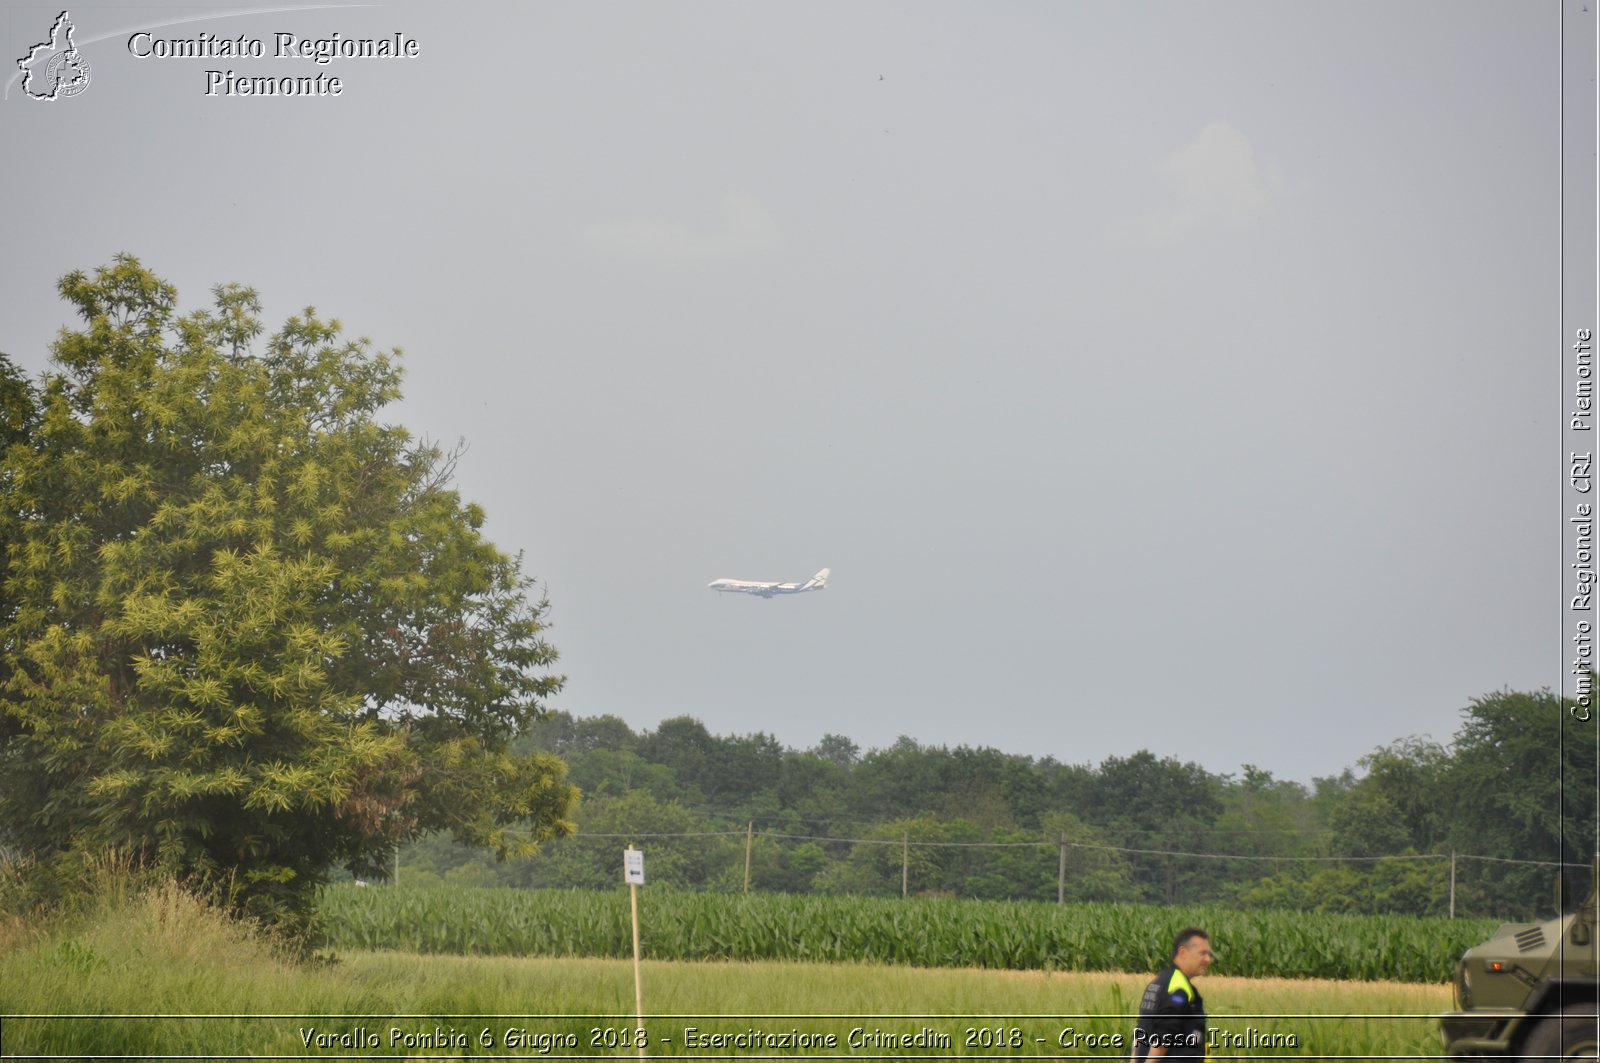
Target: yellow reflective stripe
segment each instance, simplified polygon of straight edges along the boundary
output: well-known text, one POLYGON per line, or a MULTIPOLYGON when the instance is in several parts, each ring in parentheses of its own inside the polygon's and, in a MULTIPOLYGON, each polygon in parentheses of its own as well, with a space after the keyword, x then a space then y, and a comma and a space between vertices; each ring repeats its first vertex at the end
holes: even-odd
POLYGON ((1182 991, 1192 1003, 1195 995, 1192 985, 1182 971, 1175 968, 1172 976, 1169 980, 1167 990, 1169 994, 1176 990, 1182 991))

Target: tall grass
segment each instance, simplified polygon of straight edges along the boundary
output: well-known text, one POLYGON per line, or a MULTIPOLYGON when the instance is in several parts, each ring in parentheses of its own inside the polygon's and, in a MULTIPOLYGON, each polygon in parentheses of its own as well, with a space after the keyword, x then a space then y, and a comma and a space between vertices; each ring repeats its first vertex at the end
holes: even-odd
MULTIPOLYGON (((640 900, 643 949, 654 960, 766 960, 1072 971, 1151 971, 1163 964, 1173 933, 1190 924, 1208 929, 1219 954, 1217 972, 1252 978, 1312 978, 1443 983, 1465 948, 1487 938, 1497 924, 1490 921, 1238 911, 1215 907, 1170 908, 1103 904, 1050 905, 1031 902, 708 894, 647 887, 640 900)), ((328 939, 335 947, 468 955, 627 957, 632 954, 629 905, 626 891, 525 891, 485 888, 366 888, 340 884, 325 891, 322 908, 328 939)))
MULTIPOLYGON (((616 959, 536 959, 341 952, 334 963, 294 963, 264 940, 173 887, 164 887, 36 931, 29 941, 0 956, 0 1054, 46 1056, 164 1055, 189 1057, 537 1055, 544 1051, 517 1037, 575 1037, 574 1047, 549 1053, 569 1057, 637 1057, 637 1048, 610 1043, 634 1028, 632 964, 616 959), (337 1039, 377 1037, 377 1045, 347 1049, 337 1039)), ((910 1059, 944 1054, 984 1059, 1126 1057, 1126 1050, 1059 1043, 1063 1033, 1125 1037, 1146 974, 926 970, 864 964, 651 962, 644 966, 645 1023, 651 1056, 687 1055, 686 1030, 793 1032, 847 1039, 852 1029, 900 1034, 928 1028, 951 1039, 947 1050, 704 1050, 715 1057, 854 1055, 910 1059)), ((1220 1031, 1292 1035, 1294 1047, 1258 1053, 1224 1049, 1217 1058, 1335 1055, 1358 1058, 1439 1054, 1435 1026, 1425 1016, 1449 1006, 1445 987, 1212 978, 1201 983, 1220 1031)))

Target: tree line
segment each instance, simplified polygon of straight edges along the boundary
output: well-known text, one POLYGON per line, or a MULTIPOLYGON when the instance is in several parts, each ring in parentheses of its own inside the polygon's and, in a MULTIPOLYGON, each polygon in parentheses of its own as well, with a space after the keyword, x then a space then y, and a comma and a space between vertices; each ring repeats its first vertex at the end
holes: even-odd
POLYGON ((1554 693, 1500 691, 1471 700, 1449 745, 1411 736, 1375 749, 1350 770, 1304 785, 1253 765, 1227 775, 1142 750, 1089 765, 970 747, 929 746, 905 736, 887 748, 864 751, 846 736, 829 734, 810 749, 789 749, 767 733, 715 736, 697 719, 682 715, 640 732, 615 716, 578 717, 557 711, 534 723, 518 745, 563 758, 583 796, 573 815, 579 831, 528 861, 501 865, 439 839, 420 839, 397 854, 402 880, 535 887, 612 888, 620 878, 620 850, 631 840, 648 849, 652 880, 691 888, 892 895, 904 892, 995 899, 1209 903, 1340 912, 1447 914, 1454 852, 1455 908, 1461 914, 1528 919, 1553 907, 1555 862, 1587 865, 1596 839, 1594 742, 1554 693))

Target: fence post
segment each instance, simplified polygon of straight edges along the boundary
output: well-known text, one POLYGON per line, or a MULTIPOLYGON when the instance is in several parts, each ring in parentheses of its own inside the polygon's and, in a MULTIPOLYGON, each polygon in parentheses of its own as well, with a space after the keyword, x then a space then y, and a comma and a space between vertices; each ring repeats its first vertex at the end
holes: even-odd
POLYGON ((1455 919, 1456 897, 1456 852, 1452 849, 1450 867, 1449 900, 1449 919, 1455 919))
POLYGON ((902 898, 908 897, 909 870, 909 835, 908 831, 903 834, 902 869, 902 898))
POLYGON ((1058 905, 1064 904, 1065 877, 1066 867, 1066 846, 1063 834, 1058 839, 1058 850, 1059 854, 1058 865, 1058 896, 1057 901, 1058 905))
POLYGON ((744 869, 744 892, 749 893, 751 878, 751 858, 753 842, 753 819, 747 823, 747 834, 744 869))

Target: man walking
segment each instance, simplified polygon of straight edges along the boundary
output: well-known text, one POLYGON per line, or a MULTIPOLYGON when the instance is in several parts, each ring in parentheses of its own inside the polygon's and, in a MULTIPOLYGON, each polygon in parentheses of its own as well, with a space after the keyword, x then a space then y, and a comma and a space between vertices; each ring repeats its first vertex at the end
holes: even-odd
POLYGON ((1148 985, 1141 1000, 1139 1016, 1133 1039, 1132 1063, 1150 1060, 1205 1060, 1207 1031, 1203 999, 1191 980, 1205 973, 1215 959, 1208 936, 1203 929, 1190 927, 1180 931, 1174 941, 1171 961, 1148 985))

